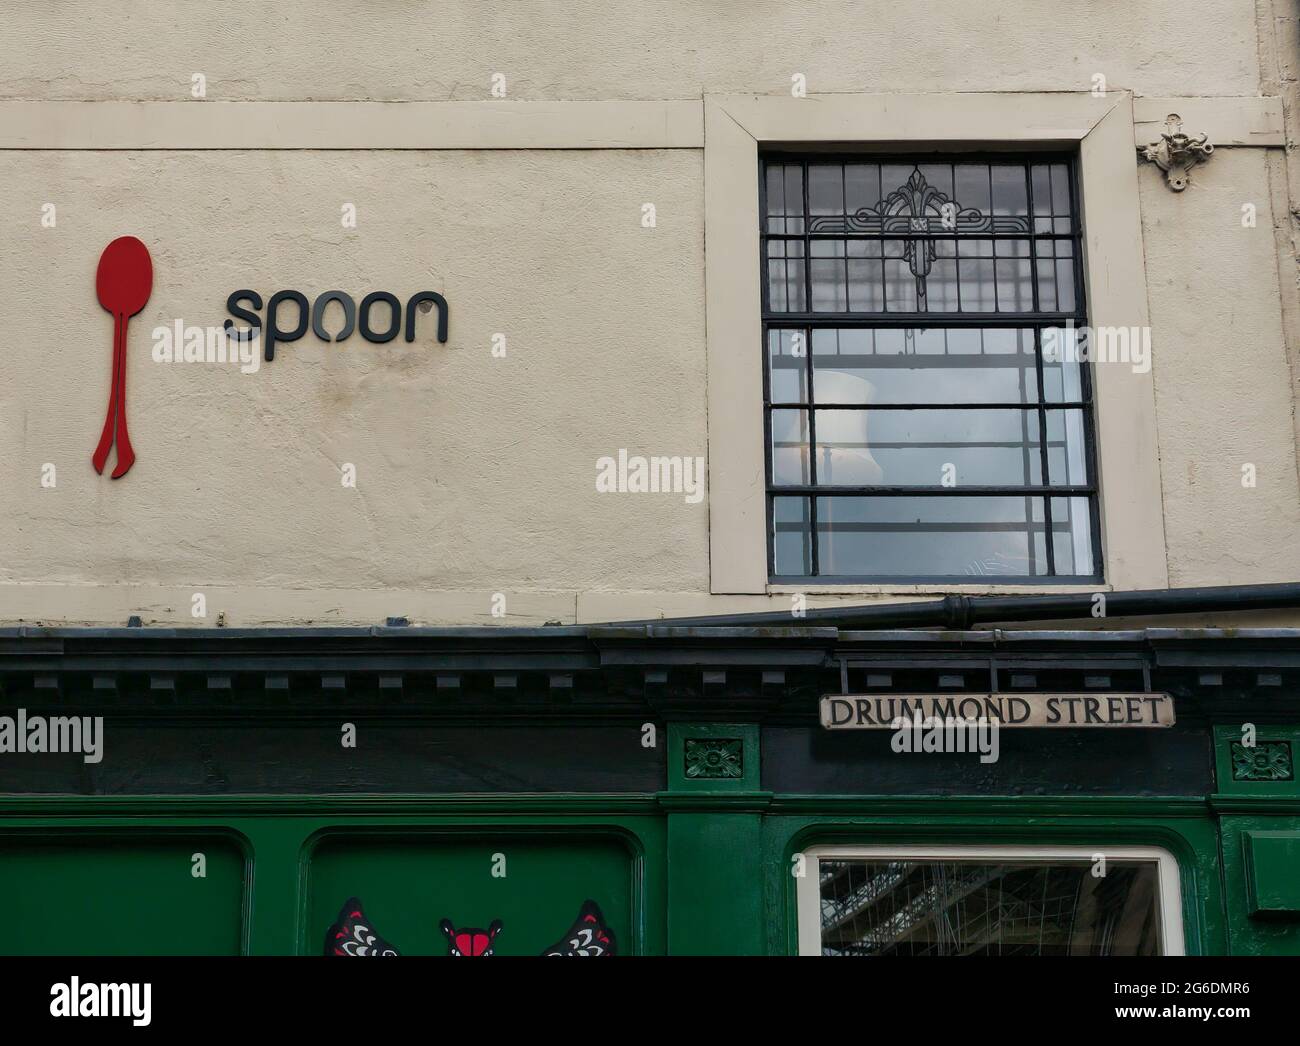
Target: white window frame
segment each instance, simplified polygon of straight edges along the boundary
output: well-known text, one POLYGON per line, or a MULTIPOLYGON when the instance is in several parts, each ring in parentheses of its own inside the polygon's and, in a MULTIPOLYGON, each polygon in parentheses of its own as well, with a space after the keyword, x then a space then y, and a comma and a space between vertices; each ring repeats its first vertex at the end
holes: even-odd
POLYGON ((763 422, 760 276, 759 153, 764 146, 868 145, 908 152, 939 148, 1021 151, 1032 142, 1079 151, 1087 315, 1092 326, 1149 327, 1131 93, 1117 90, 1098 97, 1089 93, 782 96, 706 96, 705 101, 705 243, 711 592, 719 595, 806 592, 862 593, 1056 591, 1167 588, 1168 580, 1156 419, 1153 368, 1140 375, 1117 363, 1093 368, 1101 543, 1098 554, 1104 582, 944 584, 836 583, 791 585, 769 580, 763 422))
POLYGON ((827 858, 841 860, 938 860, 963 861, 982 860, 1000 863, 1047 864, 1066 862, 1091 864, 1103 853, 1108 861, 1149 862, 1157 865, 1158 903, 1162 955, 1181 956, 1185 954, 1181 887, 1177 859, 1164 848, 1137 846, 1079 846, 1005 845, 885 845, 881 846, 823 845, 804 849, 803 875, 796 878, 797 916, 799 955, 821 956, 820 859, 827 858))

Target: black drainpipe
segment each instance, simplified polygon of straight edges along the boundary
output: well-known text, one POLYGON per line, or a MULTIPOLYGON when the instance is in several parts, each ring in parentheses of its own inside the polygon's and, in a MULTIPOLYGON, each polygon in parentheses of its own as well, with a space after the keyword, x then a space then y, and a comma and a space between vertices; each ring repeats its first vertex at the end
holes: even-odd
POLYGON ((799 618, 789 611, 762 612, 621 622, 615 625, 681 627, 742 627, 824 625, 847 629, 880 629, 933 627, 966 630, 978 623, 1081 619, 1103 616, 1107 618, 1270 609, 1300 609, 1300 581, 1274 584, 1147 590, 1097 593, 1091 590, 1078 593, 1019 596, 981 596, 949 595, 940 600, 807 609, 799 618), (1097 615, 1098 595, 1104 596, 1104 613, 1097 615))

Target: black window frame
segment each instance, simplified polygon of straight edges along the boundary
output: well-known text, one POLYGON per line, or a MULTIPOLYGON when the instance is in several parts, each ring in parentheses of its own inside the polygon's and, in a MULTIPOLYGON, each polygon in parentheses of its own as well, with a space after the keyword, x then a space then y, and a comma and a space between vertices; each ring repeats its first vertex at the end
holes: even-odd
MULTIPOLYGON (((1105 582, 1105 565, 1101 534, 1101 500, 1096 445, 1096 398, 1091 356, 1079 363, 1081 401, 1046 401, 1044 387, 1041 330, 1071 324, 1078 328, 1088 327, 1084 253, 1084 223, 1077 151, 1050 150, 890 152, 772 148, 758 152, 760 305, 767 575, 770 585, 855 585, 966 584, 986 586, 1093 585, 1105 582), (1011 328, 1034 330, 1037 380, 1037 401, 1004 405, 1023 410, 1036 406, 1040 434, 1041 482, 1038 486, 830 486, 816 484, 816 442, 812 331, 816 329, 1011 328), (981 233, 978 239, 1029 240, 1033 312, 816 312, 812 311, 811 243, 815 238, 851 240, 851 232, 812 233, 809 228, 809 163, 866 163, 912 166, 957 162, 1025 164, 1030 232, 981 233), (1020 496, 1043 499, 1042 529, 1049 573, 1041 575, 848 575, 819 573, 817 498, 844 494, 876 496, 1020 496), (1056 574, 1053 543, 1052 498, 1085 497, 1089 506, 1089 526, 1094 574, 1056 574), (809 483, 773 485, 772 409, 805 409, 809 417, 809 483), (1086 484, 1050 485, 1047 414, 1048 409, 1079 409, 1082 415, 1086 484), (775 566, 774 499, 785 495, 807 498, 810 574, 776 574, 775 566), (1071 240, 1076 308, 1068 312, 1038 312, 1037 244, 1043 240, 1071 240), (806 403, 772 402, 769 357, 770 331, 800 329, 805 332, 806 403), (1069 233, 1036 233, 1033 228, 1032 164, 1063 164, 1068 172, 1072 227, 1069 233), (771 240, 803 241, 805 311, 776 313, 771 309, 767 245, 771 240), (803 233, 770 233, 768 227, 767 172, 769 163, 802 165, 803 233)), ((996 409, 1001 403, 835 404, 835 409, 996 409)), ((1038 526, 1029 513, 1027 524, 1031 538, 1038 526)), ((929 233, 928 239, 946 238, 940 233, 929 233)))

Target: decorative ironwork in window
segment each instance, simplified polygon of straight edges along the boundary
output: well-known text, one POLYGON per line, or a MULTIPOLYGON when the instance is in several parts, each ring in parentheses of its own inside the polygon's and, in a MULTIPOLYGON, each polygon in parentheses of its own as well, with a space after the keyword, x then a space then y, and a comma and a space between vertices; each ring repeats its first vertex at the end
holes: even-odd
POLYGON ((1099 541, 1091 401, 1074 169, 1070 157, 907 159, 765 155, 762 182, 764 373, 770 573, 773 580, 973 580, 981 576, 1098 579, 1099 541))

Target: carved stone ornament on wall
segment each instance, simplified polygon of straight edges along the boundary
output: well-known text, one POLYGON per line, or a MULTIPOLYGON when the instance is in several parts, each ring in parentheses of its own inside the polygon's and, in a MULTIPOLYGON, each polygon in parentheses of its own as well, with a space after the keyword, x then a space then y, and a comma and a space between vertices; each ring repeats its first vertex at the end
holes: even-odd
POLYGON ((1138 148, 1139 155, 1144 159, 1155 164, 1165 172, 1167 182, 1173 191, 1180 192, 1187 187, 1189 170, 1197 164, 1206 161, 1214 151, 1214 146, 1208 143, 1206 134, 1194 136, 1183 133, 1181 119, 1178 114, 1169 114, 1166 121, 1166 130, 1161 136, 1160 140, 1138 148))
POLYGON ((738 739, 686 739, 684 751, 684 772, 687 779, 737 779, 743 777, 743 741, 738 739))
POLYGON ((1290 745, 1284 741, 1260 741, 1253 748, 1234 742, 1231 749, 1233 779, 1239 781, 1269 782, 1293 779, 1293 766, 1290 745))

